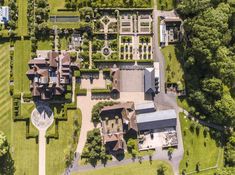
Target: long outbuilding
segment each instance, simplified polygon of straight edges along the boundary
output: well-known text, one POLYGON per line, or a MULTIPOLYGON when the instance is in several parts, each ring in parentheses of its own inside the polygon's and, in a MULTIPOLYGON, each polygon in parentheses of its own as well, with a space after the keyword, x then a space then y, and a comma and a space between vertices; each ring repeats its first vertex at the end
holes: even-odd
POLYGON ((142 113, 137 115, 137 125, 140 132, 143 131, 145 131, 159 129, 173 127, 175 128, 177 123, 177 116, 175 110, 171 109, 170 110, 154 111, 156 112, 142 113))

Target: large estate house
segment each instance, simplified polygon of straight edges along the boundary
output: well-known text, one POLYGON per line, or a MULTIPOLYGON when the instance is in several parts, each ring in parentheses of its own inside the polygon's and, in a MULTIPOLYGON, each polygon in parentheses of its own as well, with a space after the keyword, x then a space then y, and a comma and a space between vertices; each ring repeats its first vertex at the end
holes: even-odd
POLYGON ((136 114, 135 116, 134 103, 132 102, 126 102, 128 103, 124 103, 116 104, 112 106, 107 106, 103 108, 100 112, 101 121, 102 127, 102 132, 103 142, 106 147, 107 150, 112 153, 115 152, 119 152, 124 150, 125 141, 124 140, 124 135, 128 133, 136 134, 137 133, 136 114))
POLYGON ((28 64, 29 65, 29 69, 26 74, 31 82, 30 87, 30 89, 34 98, 38 98, 43 100, 47 100, 52 98, 54 96, 58 96, 63 95, 66 89, 66 85, 70 84, 71 82, 72 72, 74 69, 78 69, 79 65, 72 62, 69 53, 66 52, 62 54, 58 54, 60 53, 53 51, 48 52, 48 53, 46 58, 42 57, 38 57, 30 60, 28 64))

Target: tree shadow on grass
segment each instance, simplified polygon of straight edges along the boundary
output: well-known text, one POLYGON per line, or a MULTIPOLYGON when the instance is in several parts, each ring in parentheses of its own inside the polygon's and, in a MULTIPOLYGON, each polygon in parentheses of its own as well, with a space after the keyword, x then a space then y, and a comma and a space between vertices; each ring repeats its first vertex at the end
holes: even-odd
POLYGON ((3 175, 13 175, 15 171, 14 162, 14 160, 13 160, 11 155, 9 151, 6 154, 1 157, 0 158, 0 174, 3 175))

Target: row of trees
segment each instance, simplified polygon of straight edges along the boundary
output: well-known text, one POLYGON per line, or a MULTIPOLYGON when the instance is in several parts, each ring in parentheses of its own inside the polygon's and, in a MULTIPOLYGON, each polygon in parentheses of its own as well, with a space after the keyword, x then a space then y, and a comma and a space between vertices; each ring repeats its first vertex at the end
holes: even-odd
POLYGON ((88 6, 96 8, 100 8, 113 7, 113 8, 118 7, 132 8, 143 7, 141 8, 151 7, 151 0, 118 0, 114 1, 106 0, 92 0, 94 1, 86 0, 79 0, 81 1, 73 0, 66 0, 65 8, 71 8, 75 9, 83 7, 88 6))
POLYGON ((17 25, 18 15, 18 7, 16 1, 17 0, 10 0, 8 4, 8 5, 10 9, 9 13, 10 19, 8 22, 9 27, 14 30, 15 29, 17 25))
MULTIPOLYGON (((184 49, 184 57, 182 61, 184 66, 187 89, 189 95, 188 100, 192 106, 190 112, 201 118, 227 127, 232 131, 235 125, 235 100, 232 94, 232 89, 234 88, 235 76, 235 31, 232 30, 231 21, 232 13, 230 5, 222 0, 210 1, 212 0, 200 0, 196 1, 192 0, 187 0, 180 3, 177 9, 184 21, 185 36, 184 49)), ((234 154, 234 148, 233 137, 231 137, 226 147, 226 152, 225 157, 227 165, 234 166, 235 159, 234 154)), ((228 132, 228 136, 231 136, 233 132, 228 132)))

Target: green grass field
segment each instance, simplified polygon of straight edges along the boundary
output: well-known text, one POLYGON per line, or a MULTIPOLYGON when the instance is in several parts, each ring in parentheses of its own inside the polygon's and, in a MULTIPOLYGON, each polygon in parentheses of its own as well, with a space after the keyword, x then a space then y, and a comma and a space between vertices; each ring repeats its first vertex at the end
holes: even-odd
POLYGON ((223 150, 221 147, 217 146, 217 144, 215 140, 211 138, 210 134, 208 133, 207 137, 205 138, 203 134, 204 127, 202 126, 201 126, 199 135, 197 136, 195 132, 193 133, 189 130, 191 121, 189 119, 185 119, 183 114, 181 114, 180 117, 182 132, 184 144, 184 153, 185 151, 184 157, 180 164, 180 171, 182 172, 183 168, 184 170, 185 168, 187 173, 193 171, 195 171, 197 162, 201 163, 200 164, 200 169, 202 169, 215 166, 218 158, 218 155, 222 156, 223 155, 223 150), (186 167, 186 162, 188 162, 188 167, 186 167), (222 154, 219 154, 220 151, 222 154))
POLYGON ((16 41, 15 45, 14 62, 14 90, 18 92, 25 92, 29 91, 29 81, 26 75, 26 73, 28 69, 28 61, 30 60, 31 50, 31 43, 29 40, 25 40, 23 41, 16 41))
POLYGON ((50 6, 50 14, 57 14, 58 12, 57 11, 58 9, 62 9, 65 8, 65 0, 58 0, 60 1, 56 0, 48 0, 48 2, 50 6))
POLYGON ((161 161, 153 161, 151 165, 149 161, 145 161, 141 163, 143 164, 137 163, 131 163, 126 165, 113 167, 106 168, 98 170, 94 170, 86 172, 80 173, 73 173, 73 175, 156 175, 157 173, 157 169, 158 169, 160 165, 164 164, 167 168, 165 175, 173 175, 173 172, 170 165, 168 163, 161 161))
POLYGON ((0 45, 0 88, 0 111, 0 130, 2 130, 6 135, 8 139, 10 139, 11 133, 11 125, 12 121, 11 114, 11 98, 9 92, 9 82, 10 66, 9 47, 10 49, 9 43, 5 43, 0 45))
POLYGON ((0 45, 0 52, 3 54, 0 54, 0 66, 1 64, 0 71, 0 112, 1 110, 0 117, 0 130, 4 132, 6 135, 11 148, 11 154, 14 161, 16 171, 14 175, 24 175, 22 174, 28 175, 37 174, 38 170, 38 146, 33 138, 28 140, 27 141, 26 137, 26 129, 25 122, 12 122, 11 110, 12 110, 11 104, 12 100, 9 94, 9 71, 10 73, 9 66, 9 43, 4 43, 6 44, 0 45))
POLYGON ((56 11, 59 9, 65 9, 65 0, 48 0, 48 1, 50 8, 50 15, 61 15, 65 16, 63 15, 68 16, 78 16, 79 14, 79 12, 77 11, 56 11))
POLYGON ((165 67, 166 71, 165 77, 167 81, 173 83, 177 83, 178 81, 182 81, 183 83, 183 70, 179 61, 178 61, 174 45, 170 45, 168 46, 167 46, 162 49, 161 50, 164 56, 166 63, 165 67))
POLYGON ((19 11, 18 18, 18 27, 17 32, 19 36, 26 36, 28 33, 28 28, 27 24, 28 26, 27 15, 27 2, 29 1, 25 0, 17 0, 18 10, 19 11))
MULTIPOLYGON (((73 128, 73 119, 74 115, 76 115, 80 118, 78 119, 80 126, 81 124, 81 119, 82 121, 81 115, 81 111, 79 110, 69 110, 68 113, 68 121, 63 121, 59 122, 59 138, 58 140, 52 139, 50 141, 48 145, 47 143, 46 150, 46 174, 49 175, 62 174, 65 169, 65 163, 64 159, 65 155, 64 151, 72 140, 73 128)), ((50 128, 52 129, 56 128, 54 127, 50 128)))

